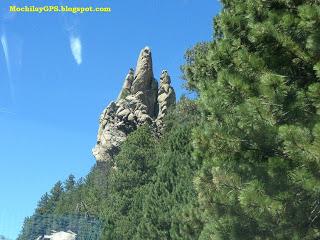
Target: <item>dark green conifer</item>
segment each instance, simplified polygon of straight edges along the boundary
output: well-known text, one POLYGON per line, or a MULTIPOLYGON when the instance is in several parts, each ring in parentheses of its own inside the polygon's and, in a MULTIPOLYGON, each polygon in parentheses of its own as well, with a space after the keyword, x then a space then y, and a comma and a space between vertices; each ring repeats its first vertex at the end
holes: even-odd
POLYGON ((316 0, 301 1, 271 0, 223 0, 223 10, 215 20, 215 40, 211 43, 199 45, 187 54, 188 65, 184 68, 189 87, 196 90, 199 95, 199 105, 202 112, 202 123, 194 133, 195 157, 204 163, 195 180, 204 226, 200 239, 318 239, 320 223, 319 187, 320 183, 319 107, 320 101, 319 69, 320 30, 320 2, 316 0))

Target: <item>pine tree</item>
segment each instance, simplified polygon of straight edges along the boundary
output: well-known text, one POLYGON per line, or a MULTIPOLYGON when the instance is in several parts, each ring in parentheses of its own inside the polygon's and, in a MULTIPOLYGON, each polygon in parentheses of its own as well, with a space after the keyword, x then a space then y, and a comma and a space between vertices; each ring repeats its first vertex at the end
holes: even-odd
POLYGON ((64 192, 63 185, 61 181, 58 181, 53 187, 50 191, 50 193, 48 203, 48 211, 49 213, 53 213, 54 212, 59 200, 60 200, 64 192))
POLYGON ((187 213, 191 207, 196 201, 196 197, 192 180, 194 172, 198 169, 199 165, 191 156, 191 128, 197 124, 198 116, 195 105, 193 102, 183 98, 177 105, 177 106, 169 115, 165 122, 167 126, 156 153, 157 163, 156 172, 152 179, 152 183, 148 185, 146 196, 144 197, 143 212, 143 217, 139 226, 137 235, 135 239, 193 239, 197 239, 201 226, 195 224, 194 218, 187 217, 187 213))
POLYGON ((62 194, 64 191, 63 185, 61 181, 58 181, 51 190, 50 193, 50 200, 54 202, 57 202, 60 198, 62 194))
POLYGON ((66 187, 64 187, 66 191, 70 191, 74 189, 75 187, 76 182, 75 181, 75 176, 71 174, 70 174, 68 178, 65 182, 64 185, 66 187))
POLYGON ((40 214, 44 214, 49 211, 48 206, 49 200, 50 198, 48 193, 45 193, 41 198, 39 202, 38 203, 37 207, 36 212, 40 214))
POLYGON ((195 180, 204 226, 200 239, 320 239, 320 213, 320 174, 320 124, 319 120, 320 94, 320 4, 318 0, 301 1, 271 0, 223 0, 223 10, 215 19, 215 40, 211 43, 198 45, 195 49, 187 53, 187 64, 184 69, 189 88, 196 90, 199 95, 199 106, 202 112, 202 122, 194 133, 194 156, 204 163, 195 180))
POLYGON ((146 185, 150 182, 151 178, 154 173, 155 163, 154 159, 156 143, 154 138, 148 126, 142 126, 128 136, 127 140, 121 147, 120 153, 116 156, 114 165, 108 180, 109 189, 107 199, 103 202, 104 210, 102 210, 104 215, 103 218, 107 220, 107 222, 104 233, 103 239, 117 239, 121 240, 132 239, 136 232, 136 230, 142 216, 142 206, 146 185))

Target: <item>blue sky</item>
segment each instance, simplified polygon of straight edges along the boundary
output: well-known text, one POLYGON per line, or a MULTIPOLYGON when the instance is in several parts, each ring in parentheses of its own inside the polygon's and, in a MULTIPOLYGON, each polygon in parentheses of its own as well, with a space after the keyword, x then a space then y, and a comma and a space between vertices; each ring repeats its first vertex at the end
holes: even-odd
POLYGON ((162 69, 168 69, 178 96, 183 92, 180 67, 184 62, 183 56, 186 50, 198 42, 212 40, 212 17, 219 11, 219 2, 214 0, 66 0, 1 0, 0 5, 0 169, 0 233, 13 239, 17 237, 25 216, 31 215, 41 195, 50 190, 55 182, 66 179, 71 172, 78 178, 86 175, 95 162, 91 152, 96 140, 99 116, 104 107, 112 100, 116 98, 123 83, 124 78, 130 67, 134 67, 140 50, 147 45, 152 48, 155 76, 159 77, 162 69), (8 14, 8 7, 11 3, 18 6, 29 5, 44 5, 51 4, 77 6, 91 5, 96 6, 110 6, 113 12, 106 14, 101 13, 67 14, 56 13, 32 14, 8 14))

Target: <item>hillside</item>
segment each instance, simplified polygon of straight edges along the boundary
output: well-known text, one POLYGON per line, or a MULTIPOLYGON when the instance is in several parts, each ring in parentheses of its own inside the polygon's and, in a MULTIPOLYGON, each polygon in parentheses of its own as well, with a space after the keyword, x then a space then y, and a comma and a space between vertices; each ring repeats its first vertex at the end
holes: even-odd
POLYGON ((75 183, 72 176, 63 184, 57 183, 48 195, 44 195, 38 206, 34 215, 26 220, 20 239, 32 239, 53 229, 77 231, 79 239, 97 239, 101 233, 103 238, 130 239, 134 235, 140 240, 146 233, 146 226, 151 229, 149 233, 160 235, 167 235, 171 227, 171 218, 175 217, 175 231, 180 235, 184 230, 191 240, 198 231, 190 232, 178 223, 182 213, 186 214, 190 205, 195 204, 195 196, 190 176, 200 165, 191 158, 191 147, 189 141, 191 134, 190 128, 197 123, 194 104, 188 100, 182 100, 168 117, 166 131, 161 139, 157 138, 148 126, 143 126, 132 133, 124 143, 115 159, 116 167, 110 166, 108 162, 98 162, 89 174, 85 180, 75 183), (158 215, 161 211, 162 219, 158 222, 151 221, 143 215, 158 215), (154 199, 163 198, 163 202, 159 206, 153 205, 154 199), (134 219, 137 224, 141 224, 140 230, 136 226, 128 223, 129 219, 134 219), (154 232, 154 227, 160 227, 159 232, 154 232), (175 195, 177 199, 171 197, 175 195))
POLYGON ((179 221, 180 215, 189 208, 189 204, 195 204, 195 196, 190 175, 197 170, 199 164, 191 158, 191 128, 197 125, 198 115, 194 102, 184 98, 175 106, 175 95, 168 72, 164 70, 161 74, 159 88, 157 80, 153 77, 151 52, 150 48, 143 48, 138 59, 136 71, 130 70, 125 79, 123 87, 117 100, 110 103, 101 115, 97 144, 93 150, 97 163, 86 178, 77 182, 72 175, 63 183, 58 181, 49 193, 44 195, 40 201, 34 215, 26 219, 23 229, 18 239, 33 239, 48 234, 53 230, 58 231, 72 231, 77 233, 77 239, 94 239, 105 238, 130 239, 135 238, 140 239, 151 233, 158 237, 168 235, 171 228, 171 218, 175 216, 176 235, 185 235, 192 239, 199 231, 194 231, 183 233, 179 221), (164 219, 155 223, 143 215, 147 214, 157 214, 161 211, 164 219), (154 198, 158 196, 164 199, 160 206, 153 206, 154 198), (130 219, 134 219, 135 224, 129 224, 130 219), (158 233, 152 229, 160 226, 158 233), (175 194, 177 199, 171 197, 170 194, 175 194))
POLYGON ((174 105, 168 72, 163 72, 159 89, 153 76, 149 49, 144 49, 140 55, 135 74, 130 70, 118 100, 105 109, 101 117, 97 144, 94 153, 98 161, 86 178, 76 182, 72 175, 63 183, 59 182, 40 201, 34 215, 26 220, 18 240, 30 240, 53 229, 76 231, 79 239, 125 240, 156 239, 242 240, 301 239, 320 239, 320 190, 320 74, 320 2, 316 0, 310 1, 249 1, 223 0, 223 10, 214 20, 214 41, 207 43, 200 43, 186 53, 186 63, 182 68, 187 88, 197 95, 193 101, 183 97, 174 105), (159 104, 162 89, 167 93, 164 105, 159 104), (158 117, 164 106, 168 104, 159 124, 158 117), (142 112, 135 114, 140 105, 142 112), (161 83, 167 85, 161 89, 161 83))

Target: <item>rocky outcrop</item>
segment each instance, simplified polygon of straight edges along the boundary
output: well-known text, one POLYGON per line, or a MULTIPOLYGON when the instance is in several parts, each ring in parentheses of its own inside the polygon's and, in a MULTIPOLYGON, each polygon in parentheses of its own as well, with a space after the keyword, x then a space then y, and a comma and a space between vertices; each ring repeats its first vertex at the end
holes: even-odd
POLYGON ((164 70, 160 78, 160 86, 158 89, 158 83, 153 74, 152 55, 150 48, 146 47, 141 52, 138 59, 136 70, 130 69, 126 77, 121 91, 116 101, 110 103, 108 107, 104 109, 100 117, 100 122, 97 139, 97 143, 93 150, 93 153, 97 161, 108 161, 112 160, 119 150, 120 146, 126 139, 128 135, 138 127, 147 123, 154 127, 154 130, 159 133, 163 128, 163 119, 167 112, 167 109, 175 103, 175 94, 174 90, 171 86, 171 80, 168 72, 164 70))
POLYGON ((153 74, 152 57, 151 50, 147 47, 141 51, 139 56, 134 77, 134 79, 131 90, 132 94, 135 94, 140 92, 144 94, 141 95, 142 102, 147 108, 147 112, 149 116, 154 117, 157 113, 157 108, 156 103, 157 101, 158 83, 155 79, 153 74))
POLYGON ((158 115, 156 121, 157 126, 160 132, 163 128, 163 120, 166 114, 168 109, 171 105, 175 104, 176 98, 175 92, 171 85, 171 79, 167 71, 163 70, 160 79, 160 86, 158 91, 158 95, 157 99, 159 111, 158 109, 158 115))
POLYGON ((118 97, 118 101, 119 100, 122 98, 124 98, 130 94, 131 94, 131 87, 134 80, 134 71, 131 67, 129 71, 129 72, 126 77, 121 91, 118 97))

